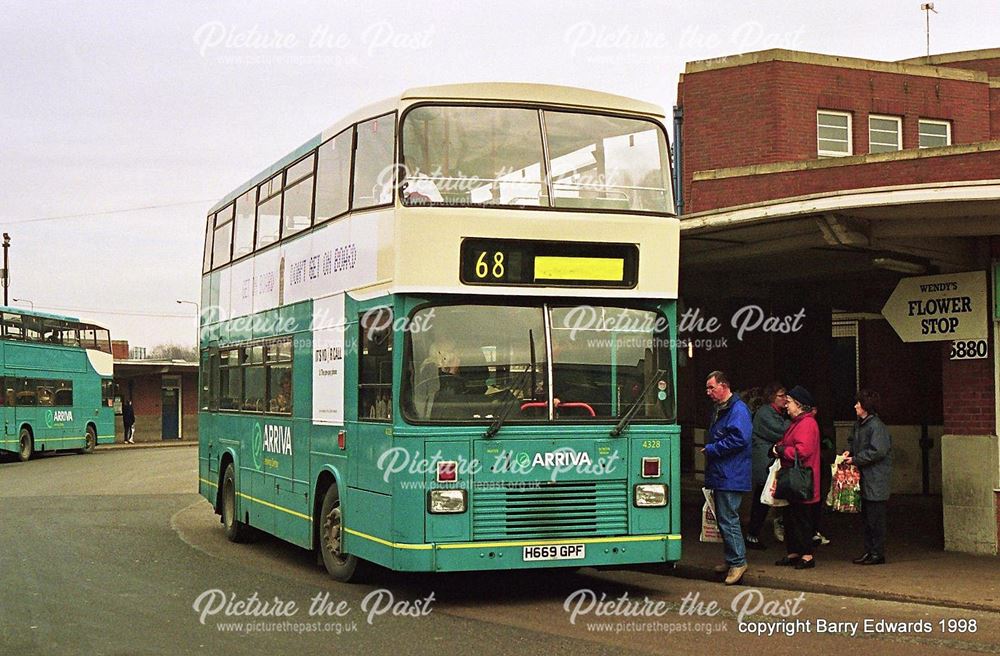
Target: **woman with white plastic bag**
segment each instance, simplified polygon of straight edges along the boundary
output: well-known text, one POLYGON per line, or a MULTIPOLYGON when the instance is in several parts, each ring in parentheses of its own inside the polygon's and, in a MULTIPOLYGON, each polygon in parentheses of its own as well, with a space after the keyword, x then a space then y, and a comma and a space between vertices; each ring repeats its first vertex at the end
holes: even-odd
POLYGON ((768 507, 772 507, 777 508, 789 505, 788 500, 776 498, 774 494, 777 486, 778 474, 781 468, 781 463, 776 458, 769 469, 768 476, 758 499, 759 503, 768 507))

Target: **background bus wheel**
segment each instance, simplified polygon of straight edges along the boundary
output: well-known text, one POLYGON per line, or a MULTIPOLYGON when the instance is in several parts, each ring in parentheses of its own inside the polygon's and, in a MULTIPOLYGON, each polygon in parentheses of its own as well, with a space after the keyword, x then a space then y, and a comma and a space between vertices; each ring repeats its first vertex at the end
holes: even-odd
POLYGON ((356 581, 365 577, 366 563, 354 556, 342 553, 342 530, 343 518, 336 484, 329 486, 324 496, 320 518, 320 551, 325 568, 333 579, 344 582, 356 581))
POLYGON ((33 439, 30 432, 26 428, 22 428, 20 432, 19 445, 19 458, 21 462, 29 461, 33 454, 33 439))
POLYGON ((97 436, 96 437, 96 432, 92 426, 88 426, 86 430, 86 442, 84 447, 81 452, 84 453, 93 453, 95 449, 97 436))
POLYGON ((238 543, 250 541, 251 533, 251 528, 236 518, 236 492, 234 468, 233 463, 228 463, 224 474, 222 488, 222 521, 227 539, 238 543))

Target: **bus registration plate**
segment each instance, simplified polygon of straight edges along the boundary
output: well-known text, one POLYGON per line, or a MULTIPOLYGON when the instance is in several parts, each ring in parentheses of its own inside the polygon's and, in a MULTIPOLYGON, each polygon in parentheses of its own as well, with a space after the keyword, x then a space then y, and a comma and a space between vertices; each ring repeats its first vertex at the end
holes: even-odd
POLYGON ((569 560, 585 558, 585 544, 566 544, 564 545, 553 545, 527 546, 523 547, 523 561, 569 560))

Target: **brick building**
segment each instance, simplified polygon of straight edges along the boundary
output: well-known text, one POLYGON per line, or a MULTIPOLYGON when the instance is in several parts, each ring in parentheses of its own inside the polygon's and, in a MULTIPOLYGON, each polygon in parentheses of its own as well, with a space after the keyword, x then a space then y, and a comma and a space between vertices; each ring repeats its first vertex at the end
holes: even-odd
POLYGON ((114 365, 114 377, 117 393, 116 404, 116 433, 121 441, 124 434, 121 413, 122 402, 131 398, 136 418, 135 441, 142 442, 175 439, 198 440, 198 363, 175 360, 133 360, 116 357, 114 365))
MULTIPOLYGON (((894 487, 897 492, 942 494, 946 549, 997 554, 1000 508, 1000 448, 998 444, 996 326, 994 262, 1000 257, 1000 48, 891 62, 773 50, 689 63, 679 84, 675 121, 678 208, 682 211, 681 283, 689 320, 681 335, 694 340, 684 364, 682 403, 685 425, 704 428, 702 374, 718 367, 732 372, 738 388, 762 385, 773 379, 807 386, 818 400, 822 431, 842 449, 853 417, 853 393, 858 386, 878 389, 884 400, 881 416, 893 428, 895 461, 894 487), (982 272, 971 301, 988 312, 981 328, 986 358, 956 359, 948 334, 907 338, 941 341, 904 341, 882 315, 883 306, 904 278, 982 272), (712 333, 693 319, 718 317, 722 326, 712 333)), ((687 437, 697 443, 697 429, 687 437)))

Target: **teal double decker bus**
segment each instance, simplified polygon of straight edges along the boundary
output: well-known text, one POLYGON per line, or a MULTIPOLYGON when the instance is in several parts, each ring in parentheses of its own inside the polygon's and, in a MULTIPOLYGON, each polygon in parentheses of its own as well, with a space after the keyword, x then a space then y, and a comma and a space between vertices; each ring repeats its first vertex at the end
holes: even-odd
POLYGON ((232 541, 246 541, 258 529, 320 554, 330 575, 343 582, 356 578, 371 563, 404 571, 456 571, 573 566, 611 566, 672 561, 680 558, 679 431, 675 418, 678 221, 674 215, 663 110, 647 103, 581 89, 519 84, 477 84, 414 89, 356 113, 306 143, 226 196, 208 214, 202 272, 199 486, 232 541))
POLYGON ((4 393, 0 399, 4 428, 0 443, 0 450, 15 453, 21 461, 27 461, 37 453, 66 450, 92 452, 97 444, 115 442, 113 398, 113 360, 109 333, 106 329, 68 317, 4 307, 0 311, 0 372, 4 393))

